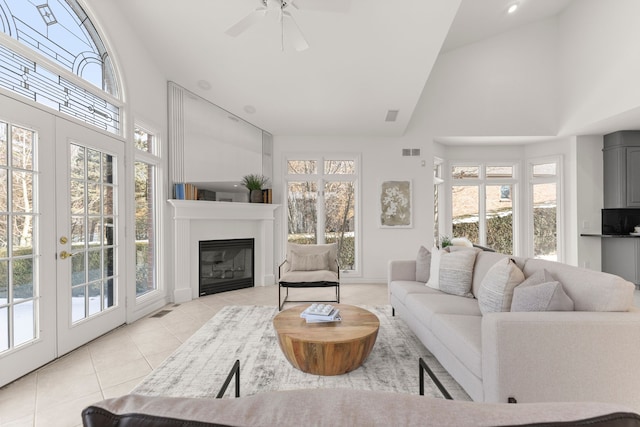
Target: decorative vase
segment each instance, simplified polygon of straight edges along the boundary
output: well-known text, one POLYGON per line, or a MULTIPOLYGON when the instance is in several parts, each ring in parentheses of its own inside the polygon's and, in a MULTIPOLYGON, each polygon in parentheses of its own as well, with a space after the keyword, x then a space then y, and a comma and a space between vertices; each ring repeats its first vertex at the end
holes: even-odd
POLYGON ((262 190, 251 190, 250 193, 250 202, 253 203, 262 203, 263 201, 263 199, 262 190))

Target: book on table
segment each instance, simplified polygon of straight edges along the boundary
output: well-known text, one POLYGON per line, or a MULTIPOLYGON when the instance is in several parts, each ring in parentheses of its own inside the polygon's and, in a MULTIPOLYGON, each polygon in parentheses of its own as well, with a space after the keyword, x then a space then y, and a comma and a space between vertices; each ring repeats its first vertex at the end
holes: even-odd
POLYGON ((303 311, 299 316, 303 318, 309 323, 332 322, 340 321, 339 309, 330 305, 326 304, 312 304, 303 311))

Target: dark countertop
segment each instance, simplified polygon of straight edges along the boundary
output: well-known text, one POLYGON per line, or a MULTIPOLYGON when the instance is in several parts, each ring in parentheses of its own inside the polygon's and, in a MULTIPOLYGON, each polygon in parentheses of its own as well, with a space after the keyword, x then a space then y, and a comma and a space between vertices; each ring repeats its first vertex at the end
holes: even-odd
POLYGON ((627 234, 623 235, 603 234, 587 233, 583 233, 579 235, 585 237, 591 237, 612 238, 640 238, 640 235, 633 235, 627 234))

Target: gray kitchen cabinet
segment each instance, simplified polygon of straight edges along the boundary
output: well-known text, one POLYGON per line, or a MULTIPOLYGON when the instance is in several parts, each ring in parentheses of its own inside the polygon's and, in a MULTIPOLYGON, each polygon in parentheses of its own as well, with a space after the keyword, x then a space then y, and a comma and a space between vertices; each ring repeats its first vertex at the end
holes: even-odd
POLYGON ((602 271, 617 275, 637 285, 640 285, 640 238, 625 237, 627 238, 606 237, 602 239, 602 271))
POLYGON ((620 131, 604 136, 603 160, 604 184, 604 208, 635 208, 640 207, 640 131, 620 131))
POLYGON ((640 147, 626 147, 626 163, 627 207, 640 207, 640 147))

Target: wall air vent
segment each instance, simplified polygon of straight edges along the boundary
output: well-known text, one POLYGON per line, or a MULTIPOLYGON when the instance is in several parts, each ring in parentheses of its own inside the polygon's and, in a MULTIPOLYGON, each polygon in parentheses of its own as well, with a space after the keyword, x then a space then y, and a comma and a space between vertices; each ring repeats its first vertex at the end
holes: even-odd
POLYGON ((403 148, 402 151, 402 156, 407 157, 416 156, 420 156, 421 154, 421 150, 418 148, 403 148))
POLYGON ((388 110, 385 120, 387 122, 395 122, 397 119, 397 115, 398 117, 399 110, 388 110))

